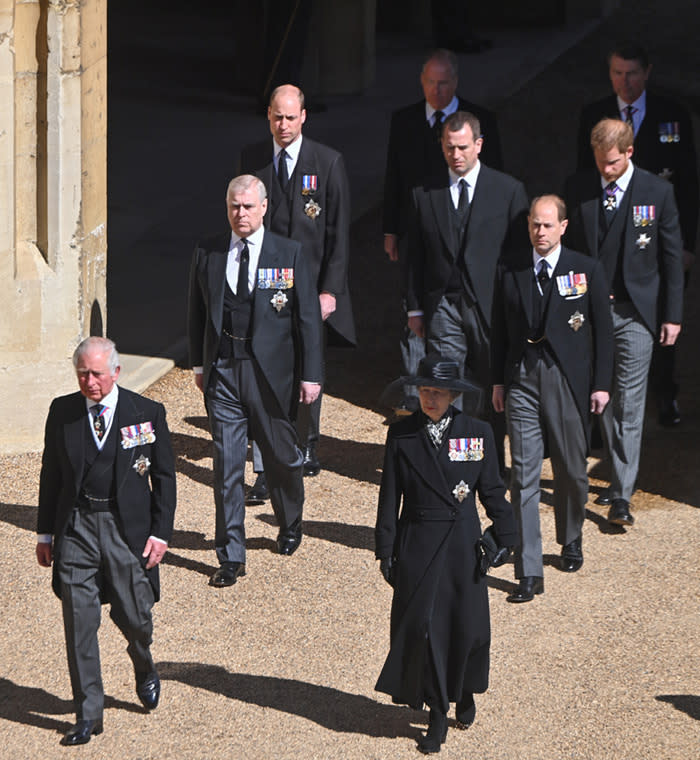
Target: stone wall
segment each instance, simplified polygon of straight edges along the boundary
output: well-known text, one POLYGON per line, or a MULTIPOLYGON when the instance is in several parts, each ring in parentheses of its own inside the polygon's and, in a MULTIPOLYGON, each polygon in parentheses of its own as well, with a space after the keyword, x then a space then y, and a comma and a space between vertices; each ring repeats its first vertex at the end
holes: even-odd
POLYGON ((105 314, 106 282, 106 0, 0 0, 0 165, 0 421, 0 452, 9 453, 41 449, 44 420, 51 397, 77 388, 69 359, 76 344, 90 332, 91 321, 101 332, 101 319, 95 319, 95 313, 105 314))

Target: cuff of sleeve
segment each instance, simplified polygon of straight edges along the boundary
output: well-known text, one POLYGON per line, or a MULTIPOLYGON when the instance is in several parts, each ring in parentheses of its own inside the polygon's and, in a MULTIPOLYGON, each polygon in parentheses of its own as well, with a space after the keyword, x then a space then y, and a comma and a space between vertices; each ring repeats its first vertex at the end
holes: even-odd
POLYGON ((149 535, 149 539, 153 540, 159 543, 161 543, 167 546, 167 542, 155 536, 151 535, 150 537, 149 535))
POLYGON ((51 544, 53 539, 53 538, 52 534, 37 534, 37 543, 51 544))
POLYGON ((421 318, 424 314, 425 313, 421 310, 409 310, 411 311, 407 311, 407 315, 410 319, 410 317, 421 316, 421 318))
POLYGON ((193 366, 194 375, 203 374, 203 366, 193 366))

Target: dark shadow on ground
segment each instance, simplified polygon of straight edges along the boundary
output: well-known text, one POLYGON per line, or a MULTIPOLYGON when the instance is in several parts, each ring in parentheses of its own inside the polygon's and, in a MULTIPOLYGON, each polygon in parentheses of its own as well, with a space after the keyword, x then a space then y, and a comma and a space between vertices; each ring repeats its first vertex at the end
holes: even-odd
POLYGON ((417 738, 419 733, 410 723, 426 723, 426 714, 406 708, 377 702, 367 697, 293 679, 229 672, 223 667, 198 663, 160 662, 158 668, 161 679, 178 681, 192 687, 206 690, 239 701, 277 710, 302 717, 335 732, 364 734, 368 736, 388 738, 406 737, 417 738))
POLYGON ((27 505, 0 503, 0 521, 7 523, 24 530, 35 532, 37 525, 37 505, 27 505))
MULTIPOLYGON (((370 527, 361 525, 353 525, 335 522, 303 520, 302 527, 304 535, 342 545, 355 549, 374 551, 374 529, 370 527)), ((255 518, 269 525, 277 525, 276 520, 272 514, 260 514, 255 518)))
POLYGON ((700 696, 696 695, 657 695, 655 700, 668 703, 672 705, 678 710, 685 713, 695 720, 700 720, 700 696))

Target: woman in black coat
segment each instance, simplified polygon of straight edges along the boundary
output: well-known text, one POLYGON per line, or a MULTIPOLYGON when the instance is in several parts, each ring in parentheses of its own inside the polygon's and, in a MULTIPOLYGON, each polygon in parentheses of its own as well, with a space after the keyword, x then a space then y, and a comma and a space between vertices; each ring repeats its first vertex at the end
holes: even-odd
POLYGON ((424 702, 430 707, 429 732, 419 740, 418 747, 424 753, 438 752, 446 737, 449 702, 456 702, 457 727, 467 728, 475 717, 474 692, 484 692, 488 685, 490 632, 487 586, 481 570, 481 528, 475 502, 476 492, 494 526, 487 530, 501 548, 517 544, 517 531, 511 506, 505 498, 491 426, 456 409, 451 403, 462 392, 476 389, 460 379, 457 362, 431 354, 420 363, 418 376, 405 382, 418 386, 421 410, 389 427, 376 526, 376 553, 384 577, 394 588, 391 616, 391 648, 375 688, 392 696, 393 701, 420 709, 424 702))

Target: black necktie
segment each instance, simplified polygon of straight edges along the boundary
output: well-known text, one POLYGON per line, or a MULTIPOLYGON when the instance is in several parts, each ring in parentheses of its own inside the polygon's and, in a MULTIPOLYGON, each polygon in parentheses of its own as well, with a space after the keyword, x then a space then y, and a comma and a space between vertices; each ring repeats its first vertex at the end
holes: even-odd
POLYGON ((105 421, 102 415, 106 407, 99 403, 92 406, 90 410, 93 416, 93 427, 99 441, 101 441, 105 433, 105 421))
POLYGON ((438 144, 441 140, 442 128, 442 122, 444 117, 444 113, 439 110, 434 112, 434 120, 432 128, 438 144))
POLYGON ((239 267, 237 283, 237 295, 240 297, 246 297, 249 293, 249 250, 247 240, 242 238, 243 247, 240 254, 239 263, 239 267))
POLYGON ((469 206, 468 185, 465 179, 461 178, 459 181, 459 191, 458 204, 457 208, 460 215, 462 215, 465 213, 469 206))
POLYGON ((537 274, 537 279, 539 283, 542 295, 544 295, 546 287, 550 279, 548 271, 548 264, 546 260, 542 259, 539 264, 539 268, 537 274))
POLYGON ((278 178, 283 191, 286 191, 289 181, 288 169, 286 160, 287 154, 283 148, 278 155, 278 178))
POLYGON ((625 109, 624 108, 625 116, 624 121, 629 124, 634 128, 633 115, 636 110, 632 105, 627 105, 625 109))

